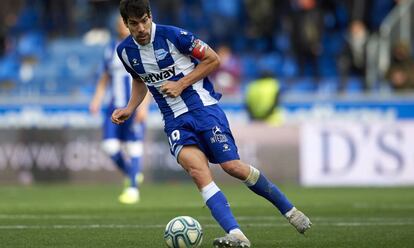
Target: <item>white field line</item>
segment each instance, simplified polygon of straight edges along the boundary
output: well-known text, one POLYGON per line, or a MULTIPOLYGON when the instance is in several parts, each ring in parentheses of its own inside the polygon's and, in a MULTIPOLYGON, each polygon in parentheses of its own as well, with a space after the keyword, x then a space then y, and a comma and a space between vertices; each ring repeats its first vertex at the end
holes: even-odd
MULTIPOLYGON (((314 225, 315 226, 346 227, 356 227, 379 226, 414 226, 414 218, 355 218, 340 218, 318 217, 312 218, 314 225)), ((14 225, 0 225, 0 230, 39 229, 163 229, 166 224, 155 224, 151 225, 139 224, 65 224, 36 225, 16 224, 14 225)), ((278 221, 275 216, 241 216, 236 219, 243 221, 266 221, 263 223, 243 223, 243 225, 250 227, 277 227, 290 226, 287 222, 278 221)), ((204 216, 200 216, 196 219, 203 220, 211 222, 202 226, 205 228, 219 228, 217 224, 212 224, 213 221, 211 217, 204 216)), ((82 219, 81 217, 89 218, 87 216, 69 215, 62 215, 59 217, 53 215, 54 219, 82 219)), ((38 217, 45 219, 44 217, 50 218, 53 216, 45 215, 39 215, 38 217)), ((13 219, 12 217, 19 217, 18 215, 0 215, 4 217, 7 216, 13 219)), ((21 217, 33 217, 32 219, 38 215, 22 215, 21 217)), ((25 218, 14 218, 20 220, 25 218)))
POLYGON ((414 205, 410 204, 372 204, 360 203, 356 203, 352 205, 354 206, 352 207, 359 209, 381 209, 388 210, 386 209, 393 210, 414 210, 414 205))
MULTIPOLYGON (((103 217, 100 215, 66 215, 30 214, 23 214, 19 215, 15 214, 0 214, 0 219, 9 220, 98 220, 96 219, 103 220, 103 217)), ((375 222, 393 222, 397 221, 400 222, 414 222, 414 217, 401 217, 397 218, 393 217, 351 217, 332 217, 310 216, 312 221, 323 222, 375 222)), ((280 215, 276 214, 275 215, 261 216, 236 216, 237 221, 257 221, 274 222, 283 221, 284 218, 280 215)), ((212 216, 197 216, 196 218, 199 220, 213 221, 212 216)), ((131 216, 120 217, 115 215, 114 217, 105 219, 131 219, 131 216)))
MULTIPOLYGON (((36 214, 0 214, 0 220, 66 220, 104 220, 101 215, 97 216, 91 215, 72 215, 70 214, 64 215, 36 214)), ((330 217, 314 216, 310 216, 312 221, 325 222, 389 222, 397 221, 400 222, 414 222, 414 217, 402 217, 398 218, 394 217, 363 217, 330 217)), ((278 222, 284 218, 280 215, 274 214, 276 215, 252 216, 236 216, 236 219, 240 221, 253 221, 278 222)), ((202 220, 213 221, 212 216, 197 216, 197 219, 202 220)), ((125 217, 114 216, 113 218, 104 218, 108 220, 113 219, 121 220, 119 219, 126 219, 130 220, 131 216, 125 217)))
POLYGON ((83 220, 98 219, 102 219, 102 216, 97 216, 77 215, 50 215, 38 214, 40 215, 32 214, 23 214, 19 215, 13 214, 0 214, 0 219, 9 219, 13 220, 16 219, 23 219, 44 220, 54 219, 67 220, 83 220))
MULTIPOLYGON (((165 225, 155 224, 157 225, 131 225, 109 224, 90 224, 86 225, 0 225, 0 230, 13 230, 36 229, 161 229, 165 228, 165 225)), ((342 227, 356 227, 379 226, 414 226, 414 221, 412 222, 378 222, 374 223, 352 222, 318 223, 315 225, 319 226, 342 227)), ((245 226, 252 227, 280 227, 289 226, 289 224, 275 223, 257 223, 253 224, 248 224, 245 226)), ((206 228, 219 228, 218 224, 204 224, 203 227, 206 228)))

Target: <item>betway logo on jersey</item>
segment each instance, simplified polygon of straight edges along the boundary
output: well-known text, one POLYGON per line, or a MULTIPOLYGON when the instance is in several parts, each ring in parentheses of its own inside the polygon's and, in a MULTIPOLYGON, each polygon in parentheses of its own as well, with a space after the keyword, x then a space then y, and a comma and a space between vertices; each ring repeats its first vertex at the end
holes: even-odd
POLYGON ((141 77, 144 82, 149 84, 150 83, 155 83, 161 81, 167 80, 172 77, 176 75, 176 71, 175 67, 173 67, 171 68, 166 70, 159 73, 152 73, 148 74, 145 76, 141 77))

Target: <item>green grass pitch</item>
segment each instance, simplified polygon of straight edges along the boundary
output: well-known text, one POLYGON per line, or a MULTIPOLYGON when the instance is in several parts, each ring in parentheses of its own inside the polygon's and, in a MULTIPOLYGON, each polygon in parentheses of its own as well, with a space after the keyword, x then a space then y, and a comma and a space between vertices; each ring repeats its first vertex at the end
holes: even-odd
MULTIPOLYGON (((114 185, 66 185, 53 184, 27 187, 0 186, 0 248, 7 248, 70 248, 106 248, 139 248, 165 247, 163 237, 164 227, 171 218, 181 215, 189 215, 199 220, 204 229, 204 239, 201 247, 212 247, 212 240, 223 233, 217 224, 212 220, 208 208, 204 207, 201 196, 192 184, 164 184, 158 185, 144 184, 141 191, 141 203, 131 206, 122 205, 117 202, 117 195, 121 189, 114 185)), ((298 234, 287 222, 269 203, 255 195, 242 185, 219 185, 227 196, 240 225, 251 241, 253 247, 261 248, 294 247, 350 247, 355 248, 376 247, 414 248, 414 188, 303 188, 285 185, 281 187, 291 200, 312 219, 314 226, 305 236, 298 234)))

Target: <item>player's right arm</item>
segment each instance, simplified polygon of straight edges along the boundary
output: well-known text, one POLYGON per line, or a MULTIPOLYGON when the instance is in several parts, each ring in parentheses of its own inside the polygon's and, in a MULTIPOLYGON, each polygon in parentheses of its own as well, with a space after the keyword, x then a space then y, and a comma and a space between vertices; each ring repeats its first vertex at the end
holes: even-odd
POLYGON ((146 95, 147 95, 148 90, 144 82, 139 78, 134 78, 132 83, 131 96, 127 105, 125 108, 117 109, 114 111, 111 117, 112 122, 116 124, 121 124, 130 118, 130 117, 137 108, 143 101, 144 100, 146 95))
POLYGON ((91 102, 89 106, 89 109, 90 113, 95 114, 97 114, 100 110, 103 99, 105 95, 105 93, 109 80, 110 77, 108 73, 107 72, 103 72, 101 75, 101 76, 96 87, 94 95, 91 102))

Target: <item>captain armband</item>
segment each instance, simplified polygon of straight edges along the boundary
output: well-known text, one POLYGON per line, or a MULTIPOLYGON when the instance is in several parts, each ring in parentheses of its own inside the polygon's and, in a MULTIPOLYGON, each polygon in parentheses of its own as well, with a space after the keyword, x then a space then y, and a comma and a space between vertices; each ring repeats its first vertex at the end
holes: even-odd
POLYGON ((206 52, 209 47, 206 43, 199 39, 196 39, 193 44, 193 48, 194 47, 191 53, 191 55, 195 58, 199 60, 202 60, 204 57, 206 52))

